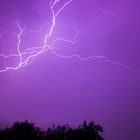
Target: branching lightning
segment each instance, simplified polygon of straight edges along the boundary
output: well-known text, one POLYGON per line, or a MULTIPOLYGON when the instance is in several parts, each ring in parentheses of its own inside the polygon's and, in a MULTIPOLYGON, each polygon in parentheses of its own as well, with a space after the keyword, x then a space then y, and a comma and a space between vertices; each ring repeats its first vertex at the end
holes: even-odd
MULTIPOLYGON (((50 0, 49 4, 52 16, 52 19, 50 24, 49 32, 45 34, 43 42, 43 46, 39 47, 35 47, 29 48, 25 50, 22 52, 20 47, 22 42, 21 36, 26 35, 25 30, 26 32, 26 28, 21 26, 19 22, 20 21, 16 21, 16 26, 19 31, 19 33, 11 32, 10 33, 18 38, 16 49, 17 49, 17 54, 11 54, 7 55, 3 54, 0 54, 0 58, 8 59, 14 57, 18 58, 18 63, 15 67, 9 66, 3 69, 0 69, 0 72, 5 72, 9 70, 18 70, 19 68, 27 66, 32 60, 32 59, 37 57, 37 56, 46 52, 46 51, 50 51, 55 55, 62 58, 69 59, 75 57, 81 60, 82 61, 86 61, 93 58, 100 59, 104 60, 104 61, 112 64, 117 65, 126 69, 132 71, 129 67, 125 65, 114 61, 109 59, 105 56, 102 56, 94 55, 84 58, 77 54, 74 54, 70 56, 65 56, 60 54, 55 51, 54 46, 58 41, 62 41, 73 44, 76 44, 77 40, 77 38, 79 35, 79 31, 75 28, 76 34, 75 32, 74 39, 72 40, 68 39, 59 37, 55 38, 51 44, 48 44, 48 39, 52 36, 56 26, 57 26, 57 18, 65 8, 73 2, 73 0, 69 0, 62 5, 57 11, 54 10, 55 6, 62 0, 50 0), (24 61, 23 57, 26 55, 28 55, 28 56, 24 61)), ((119 19, 120 21, 123 20, 123 19, 116 14, 109 11, 103 9, 94 4, 89 1, 89 5, 90 4, 95 8, 105 13, 113 16, 119 19)), ((27 32, 36 32, 40 33, 42 30, 48 23, 45 23, 44 25, 43 23, 39 30, 31 30, 27 32)), ((6 31, 4 32, 8 32, 10 31, 6 31)))

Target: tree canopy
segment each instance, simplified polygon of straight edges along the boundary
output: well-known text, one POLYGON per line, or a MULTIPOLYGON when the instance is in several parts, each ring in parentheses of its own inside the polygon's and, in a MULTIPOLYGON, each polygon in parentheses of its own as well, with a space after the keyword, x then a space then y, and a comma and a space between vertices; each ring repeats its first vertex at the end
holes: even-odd
POLYGON ((34 123, 31 123, 26 120, 27 121, 21 122, 17 122, 13 124, 13 126, 5 128, 6 129, 0 129, 0 140, 104 140, 104 139, 101 135, 102 131, 103 133, 103 128, 99 125, 95 124, 94 121, 89 122, 85 121, 80 125, 76 128, 71 128, 68 124, 62 125, 54 125, 46 130, 43 130, 38 127, 36 127, 34 123))

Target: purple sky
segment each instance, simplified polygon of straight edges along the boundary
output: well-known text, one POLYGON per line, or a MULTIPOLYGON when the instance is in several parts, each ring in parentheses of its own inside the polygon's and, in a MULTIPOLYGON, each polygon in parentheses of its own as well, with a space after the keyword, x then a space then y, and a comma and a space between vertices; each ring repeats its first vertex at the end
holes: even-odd
POLYGON ((94 120, 103 126, 105 130, 104 135, 107 140, 139 140, 140 136, 140 54, 140 4, 139 0, 61 0, 56 3, 54 0, 50 3, 50 0, 1 0, 0 3, 0 125, 4 126, 8 125, 17 120, 21 121, 27 119, 35 123, 39 126, 43 128, 52 124, 58 124, 68 123, 73 126, 78 124, 85 120, 94 120), (53 25, 53 17, 55 20, 55 25, 53 25), (45 37, 47 38, 44 44, 45 37))

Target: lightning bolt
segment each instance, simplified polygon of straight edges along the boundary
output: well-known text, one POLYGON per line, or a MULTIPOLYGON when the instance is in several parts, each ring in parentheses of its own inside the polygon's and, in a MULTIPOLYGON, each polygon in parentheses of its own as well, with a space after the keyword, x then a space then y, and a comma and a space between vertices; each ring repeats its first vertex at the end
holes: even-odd
MULTIPOLYGON (((66 2, 56 11, 53 9, 62 1, 60 0, 51 0, 49 1, 49 5, 51 12, 52 16, 51 23, 47 23, 43 24, 42 25, 39 30, 31 30, 27 32, 26 33, 26 28, 21 26, 19 21, 16 21, 16 26, 19 31, 19 33, 8 31, 4 31, 1 35, 5 33, 5 32, 9 32, 15 36, 17 37, 17 45, 16 50, 17 48, 17 54, 11 54, 7 55, 3 54, 0 54, 0 58, 8 59, 14 57, 18 58, 19 60, 18 64, 15 67, 11 66, 7 66, 6 68, 2 69, 0 69, 0 72, 5 72, 9 70, 17 70, 22 67, 24 67, 30 64, 33 58, 35 58, 39 55, 44 53, 48 51, 50 51, 55 55, 62 58, 69 59, 76 57, 82 61, 87 61, 90 59, 96 58, 97 59, 101 59, 108 63, 110 63, 114 65, 120 66, 130 71, 131 71, 135 72, 132 69, 125 65, 118 62, 116 62, 107 58, 106 56, 102 56, 94 55, 84 58, 77 54, 74 54, 70 56, 65 56, 60 54, 55 51, 54 46, 58 41, 61 41, 73 44, 75 44, 77 43, 77 39, 80 33, 79 32, 76 27, 76 24, 74 28, 76 33, 75 34, 73 40, 68 39, 59 37, 55 38, 51 44, 48 44, 48 40, 53 36, 53 33, 57 24, 57 18, 65 8, 73 2, 73 0, 69 0, 66 2), (27 35, 25 34, 33 32, 40 33, 46 25, 50 24, 49 32, 44 35, 43 44, 43 46, 39 47, 35 47, 29 48, 25 50, 22 52, 20 47, 22 42, 22 36, 27 35), (23 59, 25 55, 29 55, 28 56, 25 60, 23 59)), ((117 18, 121 21, 125 21, 123 19, 116 14, 109 11, 103 9, 99 7, 93 3, 89 1, 88 1, 90 5, 104 13, 108 14, 117 18)), ((1 20, 2 18, 2 17, 0 18, 1 20)))

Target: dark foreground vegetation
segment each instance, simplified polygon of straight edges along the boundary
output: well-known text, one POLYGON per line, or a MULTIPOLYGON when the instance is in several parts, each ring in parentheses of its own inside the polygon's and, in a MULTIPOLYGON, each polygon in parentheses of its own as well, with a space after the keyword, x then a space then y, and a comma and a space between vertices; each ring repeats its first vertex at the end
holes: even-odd
POLYGON ((100 125, 97 125, 93 122, 86 122, 86 121, 78 127, 76 128, 70 128, 68 124, 60 126, 59 125, 55 126, 54 125, 50 128, 49 128, 45 131, 44 131, 37 127, 32 123, 27 122, 29 121, 26 121, 22 122, 18 122, 14 123, 12 127, 3 129, 0 130, 0 140, 104 140, 102 136, 99 134, 104 131, 100 125))

